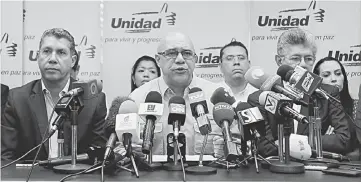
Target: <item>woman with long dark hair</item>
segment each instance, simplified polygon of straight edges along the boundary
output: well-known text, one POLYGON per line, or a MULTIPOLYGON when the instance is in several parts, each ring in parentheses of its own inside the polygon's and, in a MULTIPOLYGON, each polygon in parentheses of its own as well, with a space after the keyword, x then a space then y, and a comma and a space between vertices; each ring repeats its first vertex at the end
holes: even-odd
POLYGON ((350 118, 349 121, 349 129, 351 136, 350 151, 352 152, 348 156, 355 160, 359 160, 358 143, 355 129, 355 125, 353 122, 353 116, 354 102, 349 93, 348 81, 346 72, 344 66, 336 59, 332 57, 325 57, 317 62, 314 67, 313 72, 323 78, 322 83, 331 85, 335 86, 339 89, 340 93, 340 100, 346 114, 348 114, 350 118))

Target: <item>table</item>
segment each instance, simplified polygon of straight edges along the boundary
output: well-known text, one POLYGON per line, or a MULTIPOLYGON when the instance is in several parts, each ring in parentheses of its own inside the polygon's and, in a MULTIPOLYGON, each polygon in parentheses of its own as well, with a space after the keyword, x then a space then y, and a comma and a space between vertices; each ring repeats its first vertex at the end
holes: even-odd
MULTIPOLYGON (((360 182, 361 178, 337 176, 325 174, 319 171, 307 171, 303 174, 280 174, 272 173, 266 169, 260 168, 260 173, 257 174, 254 166, 250 164, 249 168, 243 168, 231 169, 228 173, 226 169, 218 169, 217 174, 207 175, 196 175, 186 174, 186 180, 189 181, 310 181, 325 182, 338 181, 351 182, 355 181, 360 182)), ((182 181, 183 177, 182 172, 171 172, 163 170, 153 172, 141 171, 139 173, 140 178, 137 178, 129 172, 123 171, 119 172, 116 176, 105 175, 105 182, 114 181, 182 181)), ((1 181, 25 181, 29 168, 25 167, 17 167, 14 165, 1 170, 1 181)), ((30 181, 58 181, 66 175, 64 174, 59 174, 55 173, 51 170, 36 166, 32 174, 30 181)), ((85 174, 67 179, 67 181, 100 181, 100 173, 96 172, 92 174, 85 174)))

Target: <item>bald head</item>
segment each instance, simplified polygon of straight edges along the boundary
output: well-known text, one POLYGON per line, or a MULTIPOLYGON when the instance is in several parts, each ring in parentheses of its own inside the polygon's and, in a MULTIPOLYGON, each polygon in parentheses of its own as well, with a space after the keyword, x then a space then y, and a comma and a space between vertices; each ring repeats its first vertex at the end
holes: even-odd
POLYGON ((179 32, 170 32, 162 39, 158 46, 157 52, 162 52, 166 50, 171 49, 182 47, 184 49, 190 50, 194 52, 195 51, 194 48, 193 44, 190 38, 184 34, 179 32))

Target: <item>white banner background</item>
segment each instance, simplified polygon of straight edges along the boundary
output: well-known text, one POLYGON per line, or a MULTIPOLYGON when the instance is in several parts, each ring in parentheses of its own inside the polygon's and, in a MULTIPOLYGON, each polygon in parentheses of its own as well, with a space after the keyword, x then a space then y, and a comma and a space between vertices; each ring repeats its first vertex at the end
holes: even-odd
POLYGON ((130 92, 131 68, 136 60, 143 55, 148 55, 154 57, 159 41, 167 32, 174 31, 180 31, 190 36, 194 44, 197 54, 202 61, 197 63, 196 74, 207 79, 217 82, 219 79, 220 71, 218 67, 205 68, 205 66, 213 65, 211 59, 214 63, 218 63, 220 46, 221 47, 228 43, 234 38, 242 42, 248 47, 249 27, 249 11, 248 2, 169 2, 165 4, 162 2, 142 2, 141 6, 139 2, 104 2, 104 62, 103 67, 104 91, 106 89, 108 105, 115 96, 127 96, 130 92), (144 17, 144 21, 161 21, 160 28, 152 28, 150 32, 142 33, 126 33, 132 28, 111 28, 111 22, 114 17, 117 27, 120 18, 124 21, 131 21, 133 17, 137 21, 144 17), (133 15, 142 12, 148 12, 147 14, 133 15), (154 14, 148 13, 153 11, 154 14))

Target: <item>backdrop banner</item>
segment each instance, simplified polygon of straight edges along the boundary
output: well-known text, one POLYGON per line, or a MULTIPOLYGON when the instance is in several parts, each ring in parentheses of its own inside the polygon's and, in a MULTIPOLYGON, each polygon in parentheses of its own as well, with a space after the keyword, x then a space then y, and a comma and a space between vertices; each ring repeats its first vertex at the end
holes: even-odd
POLYGON ((194 44, 198 58, 195 71, 197 76, 216 82, 222 80, 222 75, 218 66, 220 48, 234 39, 241 41, 247 46, 249 46, 249 2, 169 2, 165 3, 161 2, 142 2, 141 6, 136 2, 110 2, 106 1, 104 4, 104 59, 103 70, 104 88, 107 93, 108 105, 114 97, 121 95, 127 95, 130 93, 131 77, 131 70, 133 65, 138 58, 144 55, 155 56, 157 48, 161 38, 165 36, 167 32, 178 31, 182 32, 191 37, 194 44))
POLYGON ((352 2, 340 2, 334 1, 330 2, 313 0, 311 1, 303 1, 297 2, 293 1, 271 2, 265 2, 255 1, 251 2, 251 35, 250 39, 252 64, 261 66, 266 69, 269 73, 276 74, 277 66, 275 60, 275 56, 277 53, 277 41, 282 32, 293 27, 299 27, 309 31, 314 35, 318 49, 316 57, 317 61, 327 56, 335 57, 344 65, 348 76, 350 94, 352 98, 357 99, 361 77, 361 69, 360 65, 361 61, 360 55, 361 47, 361 2, 354 1, 352 2))

